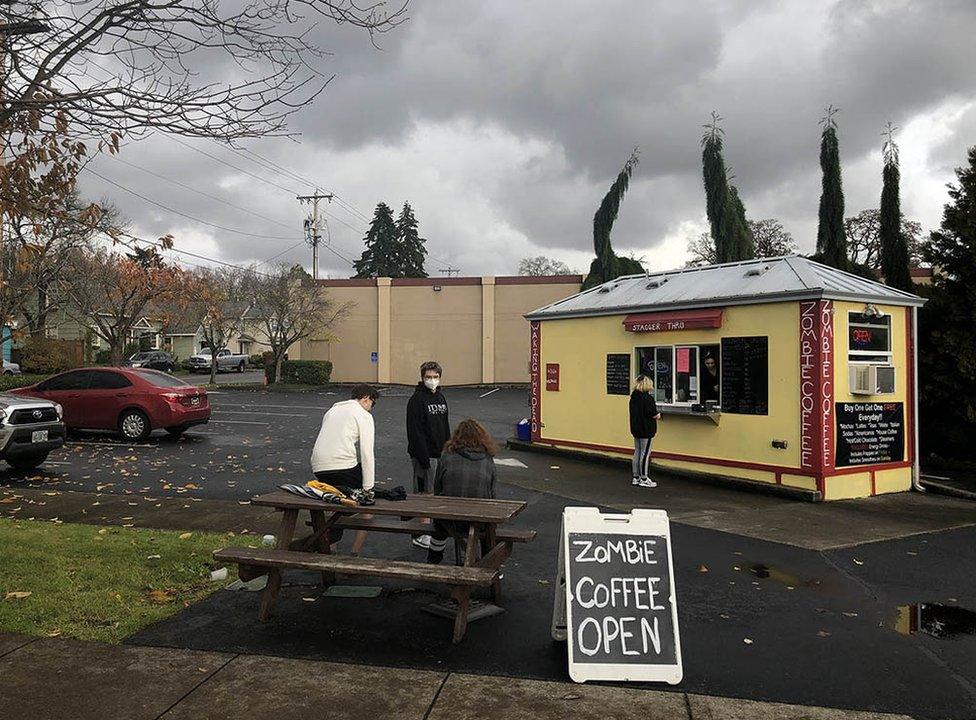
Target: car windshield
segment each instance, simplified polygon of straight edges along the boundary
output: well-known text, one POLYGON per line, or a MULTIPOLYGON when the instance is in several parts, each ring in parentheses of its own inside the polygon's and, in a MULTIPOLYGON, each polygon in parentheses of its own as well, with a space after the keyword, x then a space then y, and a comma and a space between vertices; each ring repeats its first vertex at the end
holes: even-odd
POLYGON ((196 354, 201 355, 211 355, 211 350, 208 348, 203 348, 196 354))
POLYGON ((145 360, 149 359, 153 354, 149 352, 140 352, 132 355, 130 358, 131 361, 136 361, 145 360))
POLYGON ((159 371, 149 370, 134 371, 141 377, 156 387, 166 387, 170 388, 181 387, 190 387, 190 385, 180 379, 159 371))

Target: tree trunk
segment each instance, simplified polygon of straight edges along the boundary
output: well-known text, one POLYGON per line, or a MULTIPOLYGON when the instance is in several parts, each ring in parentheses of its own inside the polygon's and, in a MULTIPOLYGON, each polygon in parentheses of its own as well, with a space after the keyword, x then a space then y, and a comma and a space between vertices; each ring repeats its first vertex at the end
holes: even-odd
POLYGON ((216 384, 217 361, 217 357, 212 347, 211 349, 211 363, 210 384, 212 385, 216 384))
POLYGON ((124 348, 120 342, 117 341, 110 344, 109 351, 110 349, 110 358, 112 366, 121 366, 123 358, 123 354, 124 348))
POLYGON ((277 383, 281 382, 281 375, 283 359, 283 354, 276 354, 275 359, 275 363, 274 382, 277 383))

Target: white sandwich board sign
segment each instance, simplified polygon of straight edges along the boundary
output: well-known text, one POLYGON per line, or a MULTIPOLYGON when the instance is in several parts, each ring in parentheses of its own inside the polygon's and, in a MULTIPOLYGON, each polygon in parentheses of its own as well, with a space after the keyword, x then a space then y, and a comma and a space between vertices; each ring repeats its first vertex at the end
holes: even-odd
POLYGON ((628 514, 603 514, 595 507, 566 507, 563 514, 552 627, 553 639, 568 641, 569 673, 573 681, 603 680, 680 683, 682 676, 682 667, 668 515, 664 510, 636 509, 628 514))

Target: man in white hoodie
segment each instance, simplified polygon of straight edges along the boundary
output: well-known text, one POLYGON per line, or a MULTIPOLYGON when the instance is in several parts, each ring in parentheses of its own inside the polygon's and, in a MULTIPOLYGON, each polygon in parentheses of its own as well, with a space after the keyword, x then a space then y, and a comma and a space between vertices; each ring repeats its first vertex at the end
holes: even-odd
POLYGON ((374 487, 374 421, 371 412, 379 396, 379 391, 368 385, 360 384, 351 388, 351 399, 335 403, 324 415, 320 431, 314 445, 311 456, 311 467, 316 479, 334 485, 340 485, 354 489, 362 488, 368 490, 374 487))

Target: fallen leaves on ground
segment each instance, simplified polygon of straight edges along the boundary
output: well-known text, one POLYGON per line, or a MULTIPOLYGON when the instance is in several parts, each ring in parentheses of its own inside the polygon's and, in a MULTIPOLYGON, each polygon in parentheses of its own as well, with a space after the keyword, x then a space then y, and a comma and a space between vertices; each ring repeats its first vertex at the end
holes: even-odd
POLYGON ((188 539, 192 537, 192 532, 186 532, 179 535, 179 540, 184 540, 188 539))
POLYGON ((4 600, 15 600, 24 599, 32 595, 32 591, 8 591, 5 595, 4 600))
POLYGON ((175 598, 176 590, 169 589, 165 590, 154 590, 148 593, 147 597, 151 602, 159 604, 164 604, 172 602, 175 598))

